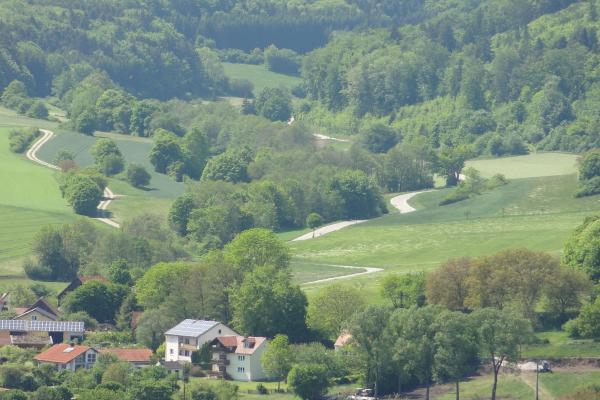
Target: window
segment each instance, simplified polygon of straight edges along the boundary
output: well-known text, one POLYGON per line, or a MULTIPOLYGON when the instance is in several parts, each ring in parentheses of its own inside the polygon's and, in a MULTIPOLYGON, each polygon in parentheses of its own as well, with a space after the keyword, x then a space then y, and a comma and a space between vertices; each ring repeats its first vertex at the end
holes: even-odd
POLYGON ((186 350, 185 349, 184 354, 186 357, 190 355, 190 351, 186 350))
POLYGON ((222 333, 221 329, 219 329, 218 332, 220 335, 222 333))
POLYGON ((170 353, 171 355, 174 354, 174 349, 170 349, 170 353))
POLYGON ((96 353, 91 352, 93 353, 87 353, 87 361, 85 361, 89 364, 97 362, 96 361, 96 353))
POLYGON ((245 341, 244 344, 244 348, 251 348, 251 343, 247 341, 245 341))
POLYGON ((32 315, 32 321, 36 321, 37 320, 37 316, 36 315, 32 315))
POLYGON ((243 367, 238 367, 237 370, 238 373, 243 373, 245 372, 245 368, 243 367))
POLYGON ((183 350, 179 350, 179 355, 181 356, 185 355, 184 354, 183 350))
POLYGON ((238 361, 245 361, 245 356, 243 355, 238 355, 238 361))
POLYGON ((184 340, 185 344, 190 344, 190 342, 189 338, 187 338, 184 340))

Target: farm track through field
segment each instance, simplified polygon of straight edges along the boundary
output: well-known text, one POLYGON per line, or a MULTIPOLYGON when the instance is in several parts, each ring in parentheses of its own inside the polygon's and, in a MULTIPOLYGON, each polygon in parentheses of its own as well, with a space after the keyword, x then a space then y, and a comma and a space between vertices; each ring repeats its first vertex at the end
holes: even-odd
MULTIPOLYGON (((42 160, 37 157, 37 151, 47 142, 52 138, 54 134, 52 131, 44 129, 39 129, 42 133, 42 137, 35 142, 29 149, 26 154, 26 157, 30 160, 41 165, 55 170, 60 171, 60 167, 42 160)), ((119 224, 109 218, 105 217, 109 205, 115 197, 114 193, 106 186, 103 196, 105 196, 98 206, 98 217, 94 218, 115 228, 120 228, 119 224)))

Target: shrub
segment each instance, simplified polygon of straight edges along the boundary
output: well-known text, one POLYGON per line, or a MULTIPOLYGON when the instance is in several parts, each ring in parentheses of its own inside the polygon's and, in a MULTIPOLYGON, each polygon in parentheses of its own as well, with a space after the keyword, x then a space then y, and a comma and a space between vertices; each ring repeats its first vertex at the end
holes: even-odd
POLYGON ((575 319, 574 319, 567 321, 562 327, 563 331, 567 332, 568 336, 572 338, 580 338, 581 336, 578 329, 577 322, 575 319))
POLYGON ((49 116, 48 110, 45 105, 42 101, 34 101, 25 113, 25 115, 31 118, 45 119, 49 116))
POLYGON ((124 160, 121 155, 111 154, 103 157, 98 166, 101 171, 107 176, 112 176, 119 173, 119 172, 123 171, 124 167, 124 160))
POLYGON ((88 176, 78 175, 72 180, 71 184, 66 187, 65 193, 65 197, 76 213, 84 215, 95 215, 97 207, 102 197, 102 192, 94 180, 88 176))
POLYGON ((600 194, 600 176, 597 176, 588 180, 582 181, 579 186, 577 192, 575 193, 575 197, 582 197, 600 194))
POLYGON ((259 394, 264 395, 268 394, 268 389, 261 383, 259 383, 256 388, 259 394))
POLYGON ((28 259, 24 261, 23 267, 24 271, 28 278, 35 280, 40 280, 45 281, 52 280, 53 276, 53 271, 49 267, 36 263, 33 259, 28 259))
POLYGON ((132 163, 128 165, 126 173, 127 177, 127 181, 134 187, 140 187, 147 186, 150 182, 151 177, 150 175, 143 166, 139 164, 132 163))
POLYGON ((9 136, 9 147, 12 152, 17 153, 21 153, 28 149, 31 144, 39 135, 39 129, 35 128, 28 129, 22 129, 14 130, 10 131, 9 136))

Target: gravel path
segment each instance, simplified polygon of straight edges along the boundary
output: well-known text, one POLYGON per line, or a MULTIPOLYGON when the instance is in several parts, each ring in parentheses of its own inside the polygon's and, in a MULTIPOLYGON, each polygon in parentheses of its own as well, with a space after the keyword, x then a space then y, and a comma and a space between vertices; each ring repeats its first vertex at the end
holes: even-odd
POLYGON ((328 278, 313 281, 304 283, 303 285, 316 284, 329 282, 339 280, 349 279, 369 274, 380 272, 385 269, 380 268, 366 267, 346 266, 332 265, 330 266, 341 268, 350 269, 361 270, 361 272, 345 275, 328 278))
POLYGON ((419 194, 424 193, 430 192, 433 190, 427 190, 425 191, 419 191, 415 192, 407 193, 393 197, 390 201, 391 205, 397 209, 398 209, 401 214, 410 213, 416 211, 416 209, 408 204, 408 200, 419 194))
POLYGON ((339 230, 348 226, 354 225, 367 221, 365 220, 353 220, 351 221, 344 221, 324 226, 315 230, 314 233, 312 231, 294 239, 291 241, 299 241, 308 240, 339 230))
MULTIPOLYGON (((47 142, 51 139, 54 134, 53 132, 45 129, 39 129, 43 136, 35 142, 26 153, 26 157, 30 160, 34 162, 49 168, 60 171, 60 167, 44 161, 37 157, 37 151, 47 142)), ((106 187, 103 194, 104 198, 98 205, 99 215, 96 219, 100 221, 116 228, 120 228, 120 225, 114 221, 104 216, 109 205, 115 197, 112 191, 107 187, 106 187)))
POLYGON ((352 143, 352 141, 346 139, 342 139, 336 138, 321 134, 313 133, 313 136, 317 138, 317 139, 326 140, 337 141, 339 142, 352 143))

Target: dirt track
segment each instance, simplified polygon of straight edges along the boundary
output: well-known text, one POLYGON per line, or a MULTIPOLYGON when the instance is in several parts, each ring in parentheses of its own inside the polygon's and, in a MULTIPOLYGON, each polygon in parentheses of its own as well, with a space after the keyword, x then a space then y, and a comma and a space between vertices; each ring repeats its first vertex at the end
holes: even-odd
MULTIPOLYGON (((53 132, 45 129, 39 129, 43 136, 33 144, 26 153, 28 159, 45 167, 60 171, 60 167, 44 161, 37 157, 37 151, 47 142, 51 139, 54 134, 53 132)), ((95 219, 119 229, 119 224, 109 218, 105 217, 106 212, 109 205, 115 197, 112 191, 107 186, 104 191, 104 199, 98 204, 98 215, 95 219)))

